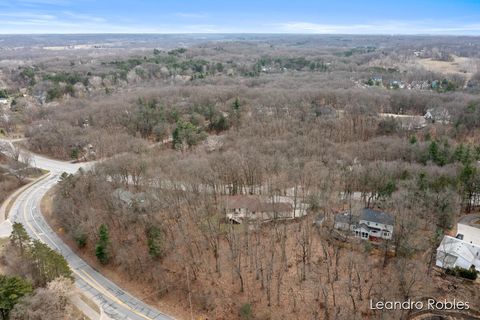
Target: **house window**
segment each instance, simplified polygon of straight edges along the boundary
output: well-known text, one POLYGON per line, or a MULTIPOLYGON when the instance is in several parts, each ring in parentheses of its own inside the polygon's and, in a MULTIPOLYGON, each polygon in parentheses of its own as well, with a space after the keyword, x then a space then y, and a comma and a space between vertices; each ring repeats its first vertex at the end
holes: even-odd
POLYGON ((364 232, 362 232, 362 238, 366 238, 364 239, 368 238, 368 233, 364 232))
POLYGON ((387 236, 388 238, 389 234, 388 232, 384 232, 383 234, 386 238, 387 236))

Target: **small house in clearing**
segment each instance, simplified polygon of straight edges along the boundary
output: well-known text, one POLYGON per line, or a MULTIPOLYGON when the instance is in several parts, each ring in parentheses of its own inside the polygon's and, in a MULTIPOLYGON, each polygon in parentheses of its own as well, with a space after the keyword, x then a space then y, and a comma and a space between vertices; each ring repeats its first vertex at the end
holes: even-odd
POLYGON ((389 214, 382 211, 367 208, 363 208, 357 215, 350 212, 341 213, 334 216, 334 228, 345 231, 351 232, 356 237, 369 240, 382 239, 391 239, 393 234, 394 222, 394 218, 389 214))
POLYGON ((396 120, 398 122, 402 129, 409 130, 418 130, 423 128, 427 126, 427 122, 425 118, 421 116, 411 115, 403 115, 388 113, 380 113, 379 116, 384 119, 392 118, 396 120))
POLYGON ((266 221, 280 219, 291 219, 296 218, 294 209, 291 203, 285 202, 279 202, 269 201, 260 197, 245 195, 236 195, 234 196, 226 196, 223 200, 225 212, 227 219, 234 222, 239 223, 246 221, 266 221))
POLYGON ((424 116, 425 120, 426 120, 433 123, 448 124, 451 122, 451 116, 449 112, 446 108, 440 107, 434 107, 436 108, 431 108, 427 110, 424 116))
POLYGON ((143 192, 137 193, 133 193, 125 189, 117 188, 112 193, 112 199, 114 200, 114 204, 121 207, 132 207, 134 206, 140 209, 144 209, 150 205, 150 203, 145 193, 143 192))

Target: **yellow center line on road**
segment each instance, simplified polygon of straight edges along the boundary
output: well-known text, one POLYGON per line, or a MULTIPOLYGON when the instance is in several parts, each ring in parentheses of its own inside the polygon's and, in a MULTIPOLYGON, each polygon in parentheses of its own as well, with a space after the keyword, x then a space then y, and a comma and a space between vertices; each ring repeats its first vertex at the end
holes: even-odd
POLYGON ((115 295, 104 288, 89 274, 85 271, 83 270, 79 270, 82 272, 90 279, 95 283, 93 284, 81 276, 81 275, 76 272, 74 272, 78 275, 85 281, 93 287, 97 289, 100 293, 102 289, 106 291, 107 291, 109 297, 116 302, 132 312, 144 318, 145 319, 150 320, 152 319, 140 313, 136 310, 123 302, 117 297, 115 295))
MULTIPOLYGON (((42 240, 39 234, 35 231, 34 227, 30 224, 28 220, 27 213, 26 205, 24 202, 23 207, 23 217, 25 222, 28 226, 30 229, 41 242, 42 240)), ((25 202, 29 200, 27 199, 29 198, 25 199, 25 202)), ((25 190, 26 192, 29 188, 26 190, 25 190)))
MULTIPOLYGON (((109 297, 114 301, 126 308, 128 310, 147 320, 151 320, 152 319, 140 313, 136 310, 130 306, 126 304, 120 300, 114 295, 98 283, 96 280, 83 270, 79 270, 92 280, 90 281, 84 277, 78 272, 72 268, 72 271, 80 277, 84 281, 102 294, 109 297)), ((28 196, 23 206, 23 217, 25 222, 38 239, 39 240, 45 243, 32 225, 28 220, 26 203, 28 200, 28 196)), ((37 224, 40 229, 42 228, 37 224)), ((52 243, 54 242, 49 238, 52 243)), ((47 239, 49 237, 46 235, 47 239)))

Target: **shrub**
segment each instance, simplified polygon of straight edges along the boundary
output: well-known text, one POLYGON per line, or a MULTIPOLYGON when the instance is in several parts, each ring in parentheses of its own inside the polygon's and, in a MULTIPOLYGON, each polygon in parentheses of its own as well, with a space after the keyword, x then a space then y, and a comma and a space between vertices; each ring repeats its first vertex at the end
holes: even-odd
POLYGON ((473 267, 469 269, 465 269, 457 266, 458 267, 452 268, 447 268, 445 271, 446 274, 472 280, 476 280, 476 279, 478 275, 477 271, 473 267))
POLYGON ((368 241, 364 241, 363 246, 364 244, 364 252, 369 253, 373 250, 373 248, 372 244, 368 241))
POLYGON ((99 229, 99 240, 96 245, 95 249, 95 253, 98 260, 103 264, 107 264, 109 261, 109 254, 108 250, 109 242, 109 238, 108 229, 106 225, 102 224, 99 229))
POLYGON ((8 98, 8 94, 6 90, 2 89, 0 89, 0 98, 8 98))
POLYGON ((469 269, 465 269, 457 267, 456 266, 456 271, 457 275, 463 278, 469 279, 472 280, 476 280, 477 276, 477 271, 473 268, 469 269))
POLYGON ((74 238, 79 248, 82 248, 86 246, 88 237, 85 233, 78 233, 80 234, 76 234, 74 238))
POLYGON ((241 305, 239 312, 241 318, 244 319, 251 319, 253 318, 253 314, 251 305, 248 303, 241 305))
POLYGON ((163 256, 164 255, 163 246, 163 234, 161 229, 157 227, 153 226, 151 226, 147 231, 147 237, 148 249, 150 255, 155 258, 159 258, 163 256))

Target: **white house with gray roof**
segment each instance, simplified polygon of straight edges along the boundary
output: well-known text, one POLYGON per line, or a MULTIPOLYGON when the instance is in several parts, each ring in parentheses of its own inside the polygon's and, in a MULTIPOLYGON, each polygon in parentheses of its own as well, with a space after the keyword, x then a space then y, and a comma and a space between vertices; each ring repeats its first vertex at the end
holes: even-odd
POLYGON ((460 267, 466 269, 473 267, 480 272, 480 214, 470 214, 461 218, 457 224, 457 237, 445 236, 437 249, 436 264, 438 267, 445 268, 449 268, 460 267))
POLYGON ((364 239, 374 240, 375 239, 384 239, 388 240, 392 238, 394 225, 394 219, 392 215, 379 210, 364 208, 357 214, 349 212, 338 214, 334 217, 334 227, 339 230, 350 231, 357 237, 364 239))
POLYGON ((475 245, 454 237, 449 236, 445 236, 437 249, 436 262, 436 266, 443 268, 452 268, 459 267, 465 269, 469 269, 473 267, 480 272, 480 246, 475 245))

